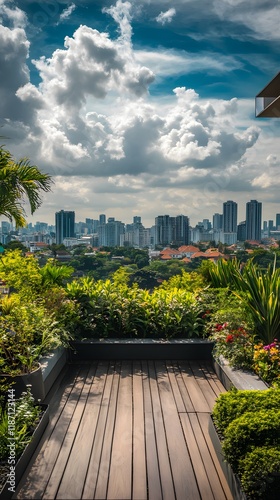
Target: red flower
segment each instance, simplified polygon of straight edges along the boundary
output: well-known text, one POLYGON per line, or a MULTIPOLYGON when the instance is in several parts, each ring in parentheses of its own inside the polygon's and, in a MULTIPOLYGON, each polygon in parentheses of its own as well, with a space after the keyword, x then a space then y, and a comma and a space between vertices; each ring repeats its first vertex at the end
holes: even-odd
POLYGON ((226 341, 228 343, 232 343, 234 340, 234 335, 230 334, 228 336, 227 334, 226 341))

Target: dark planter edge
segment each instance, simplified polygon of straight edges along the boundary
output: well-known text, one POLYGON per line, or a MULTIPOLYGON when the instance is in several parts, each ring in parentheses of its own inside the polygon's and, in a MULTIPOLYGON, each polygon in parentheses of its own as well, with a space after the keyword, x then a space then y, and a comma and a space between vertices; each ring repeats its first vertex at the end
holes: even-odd
POLYGON ((72 341, 69 350, 69 357, 71 362, 86 360, 92 360, 117 359, 121 360, 152 359, 158 360, 169 359, 200 360, 211 360, 213 347, 214 344, 205 339, 172 339, 168 340, 164 339, 144 338, 135 339, 112 338, 108 339, 89 339, 81 341, 72 341))
MULTIPOLYGON (((15 476, 16 482, 15 491, 36 449, 46 428, 49 421, 49 406, 45 404, 39 404, 42 408, 43 413, 41 418, 33 433, 32 438, 29 444, 28 444, 19 458, 15 466, 15 476)), ((1 500, 10 500, 14 494, 14 492, 9 490, 11 486, 10 482, 6 481, 3 488, 0 492, 0 496, 1 500)))
POLYGON ((226 478, 234 500, 247 500, 247 497, 243 490, 239 477, 235 475, 229 463, 225 460, 220 439, 216 430, 212 417, 209 417, 209 425, 208 429, 209 431, 209 435, 216 453, 218 460, 226 478))

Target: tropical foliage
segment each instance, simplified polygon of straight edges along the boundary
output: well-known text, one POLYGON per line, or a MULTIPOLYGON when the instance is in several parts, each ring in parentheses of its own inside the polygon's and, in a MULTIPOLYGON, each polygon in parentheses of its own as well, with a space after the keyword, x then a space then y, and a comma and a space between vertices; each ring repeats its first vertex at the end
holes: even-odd
POLYGON ((42 204, 41 192, 47 192, 51 190, 52 181, 50 175, 41 172, 37 166, 31 165, 28 159, 24 158, 16 162, 9 151, 0 145, 0 215, 6 216, 11 222, 13 219, 18 227, 22 227, 27 224, 25 211, 23 205, 26 198, 30 207, 31 215, 42 204))
POLYGON ((213 264, 209 270, 209 274, 211 285, 215 287, 228 287, 244 304, 250 312, 254 325, 256 337, 261 341, 268 344, 280 336, 280 269, 273 265, 269 265, 265 273, 250 259, 242 268, 237 260, 227 261, 220 260, 217 264, 213 264))
POLYGON ((204 321, 202 317, 203 306, 197 299, 196 294, 185 289, 172 286, 168 287, 165 285, 156 289, 151 293, 140 288, 135 283, 131 288, 127 283, 126 277, 118 270, 112 281, 108 280, 104 281, 100 280, 96 281, 86 278, 67 284, 66 288, 69 298, 76 301, 79 305, 79 318, 74 328, 79 337, 117 337, 121 336, 132 337, 183 337, 202 336, 204 329, 204 321))

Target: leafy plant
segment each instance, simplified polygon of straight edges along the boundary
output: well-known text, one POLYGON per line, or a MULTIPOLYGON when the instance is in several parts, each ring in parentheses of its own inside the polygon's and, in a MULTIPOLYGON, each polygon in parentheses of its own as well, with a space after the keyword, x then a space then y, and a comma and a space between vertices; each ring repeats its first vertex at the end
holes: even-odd
POLYGON ((245 455, 245 456, 240 462, 239 466, 242 485, 247 497, 251 499, 276 500, 279 498, 280 484, 280 447, 270 447, 260 446, 262 447, 257 447, 251 452, 245 455))
POLYGON ((220 432, 224 434, 226 429, 231 422, 248 411, 255 412, 261 410, 280 409, 280 390, 270 388, 266 390, 238 390, 234 388, 227 392, 220 394, 214 406, 212 415, 214 423, 220 432))
POLYGON ((222 445, 226 460, 230 463, 235 472, 239 472, 239 461, 246 456, 245 455, 256 447, 263 446, 280 446, 280 409, 272 409, 269 411, 263 409, 256 412, 252 411, 245 413, 230 423, 226 429, 224 435, 225 438, 222 445))
MULTIPOLYGON (((35 404, 35 402, 30 390, 30 387, 27 387, 27 391, 23 393, 19 399, 15 401, 15 405, 14 412, 12 412, 14 424, 12 428, 12 437, 15 444, 15 452, 17 458, 22 452, 31 439, 34 428, 38 422, 42 410, 40 406, 35 404)), ((11 413, 8 413, 7 403, 5 407, 0 407, 0 461, 6 461, 9 455, 10 434, 9 429, 9 414, 11 417, 11 413)))

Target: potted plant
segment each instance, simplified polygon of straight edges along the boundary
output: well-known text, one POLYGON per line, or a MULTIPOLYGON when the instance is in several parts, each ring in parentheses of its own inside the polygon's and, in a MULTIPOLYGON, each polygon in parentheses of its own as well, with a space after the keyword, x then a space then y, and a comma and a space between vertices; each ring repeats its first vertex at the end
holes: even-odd
POLYGON ((54 317, 50 314, 47 315, 44 307, 39 303, 31 303, 22 304, 18 296, 16 294, 11 297, 1 300, 2 315, 0 317, 0 376, 13 386, 16 392, 17 398, 29 383, 32 387, 32 393, 36 400, 43 400, 45 395, 42 373, 39 360, 41 356, 62 343, 61 329, 54 317))

